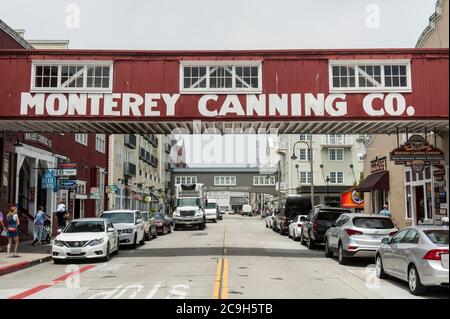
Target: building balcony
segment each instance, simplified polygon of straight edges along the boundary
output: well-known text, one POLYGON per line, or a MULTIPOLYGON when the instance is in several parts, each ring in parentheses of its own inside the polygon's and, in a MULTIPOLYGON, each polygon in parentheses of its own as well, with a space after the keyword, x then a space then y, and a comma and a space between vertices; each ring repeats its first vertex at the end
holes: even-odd
POLYGON ((327 135, 322 137, 321 143, 321 147, 350 147, 350 149, 353 145, 353 139, 351 136, 345 135, 327 135))
POLYGON ((124 162, 124 176, 129 178, 137 176, 136 175, 136 165, 132 163, 128 162, 124 162))
POLYGON ((125 134, 124 139, 124 145, 130 148, 135 149, 136 147, 137 140, 135 135, 133 134, 125 134))

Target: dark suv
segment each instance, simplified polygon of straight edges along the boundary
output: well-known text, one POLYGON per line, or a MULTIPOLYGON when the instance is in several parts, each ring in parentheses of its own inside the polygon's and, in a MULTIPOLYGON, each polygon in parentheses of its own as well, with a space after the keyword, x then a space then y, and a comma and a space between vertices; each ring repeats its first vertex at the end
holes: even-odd
POLYGON ((333 224, 341 214, 346 213, 352 213, 349 209, 340 208, 324 206, 325 205, 320 205, 314 207, 310 212, 306 221, 301 229, 300 241, 302 244, 306 242, 309 249, 313 249, 316 244, 320 244, 324 242, 324 236, 326 232, 333 224))
POLYGON ((289 226, 292 221, 296 216, 301 215, 307 215, 310 211, 312 207, 311 205, 311 201, 310 197, 306 197, 301 195, 288 195, 285 200, 284 205, 281 207, 280 212, 279 221, 277 225, 278 230, 281 235, 287 235, 289 231, 289 226))

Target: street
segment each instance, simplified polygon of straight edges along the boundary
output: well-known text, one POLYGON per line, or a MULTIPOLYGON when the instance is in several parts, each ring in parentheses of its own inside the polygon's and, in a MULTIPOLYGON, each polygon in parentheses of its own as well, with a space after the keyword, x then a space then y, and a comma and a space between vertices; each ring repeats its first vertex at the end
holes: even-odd
POLYGON ((124 248, 108 262, 94 261, 82 261, 60 265, 49 262, 0 277, 0 298, 60 298, 64 299, 79 298, 117 299, 122 298, 222 298, 262 298, 266 299, 293 298, 448 298, 448 289, 433 288, 423 297, 416 297, 410 294, 406 283, 394 279, 378 280, 375 275, 375 267, 366 260, 354 262, 347 266, 340 266, 336 259, 325 258, 322 247, 311 250, 265 227, 265 221, 258 217, 245 217, 234 215, 225 215, 224 220, 217 223, 208 223, 205 230, 188 230, 176 231, 147 242, 135 250, 124 248))

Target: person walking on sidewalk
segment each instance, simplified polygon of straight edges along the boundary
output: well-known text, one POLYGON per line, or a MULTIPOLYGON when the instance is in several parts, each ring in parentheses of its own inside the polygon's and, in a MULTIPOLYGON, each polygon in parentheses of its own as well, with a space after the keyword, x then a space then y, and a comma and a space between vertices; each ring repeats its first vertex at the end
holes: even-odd
POLYGON ((14 240, 14 250, 13 257, 18 257, 17 252, 19 243, 18 228, 20 224, 16 206, 11 206, 9 211, 7 215, 7 235, 8 239, 7 250, 8 257, 11 257, 10 256, 11 245, 14 240))
POLYGON ((58 205, 56 210, 56 214, 58 223, 58 227, 63 230, 66 225, 67 210, 66 206, 62 200, 58 205))
MULTIPOLYGON (((2 211, 0 209, 0 218, 1 234, 0 232, 1 236, 7 237, 6 236, 7 232, 3 221, 4 220, 4 216, 2 211)), ((0 252, 3 252, 3 249, 1 245, 1 241, 0 243, 0 252)))
POLYGON ((36 214, 34 220, 34 239, 32 243, 32 245, 39 244, 41 244, 43 227, 46 217, 43 206, 39 206, 38 212, 36 214))

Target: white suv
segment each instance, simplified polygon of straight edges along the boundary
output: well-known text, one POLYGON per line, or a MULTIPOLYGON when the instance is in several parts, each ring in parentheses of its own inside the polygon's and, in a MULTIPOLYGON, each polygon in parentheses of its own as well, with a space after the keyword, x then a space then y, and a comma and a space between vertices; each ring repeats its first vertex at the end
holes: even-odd
POLYGON ((100 217, 108 219, 114 226, 118 230, 119 238, 119 245, 132 245, 134 249, 138 243, 145 244, 145 223, 142 215, 140 211, 136 210, 112 210, 103 212, 100 217))

